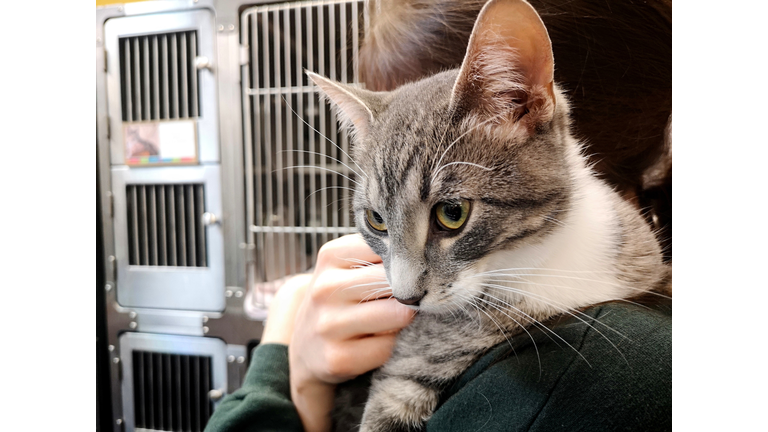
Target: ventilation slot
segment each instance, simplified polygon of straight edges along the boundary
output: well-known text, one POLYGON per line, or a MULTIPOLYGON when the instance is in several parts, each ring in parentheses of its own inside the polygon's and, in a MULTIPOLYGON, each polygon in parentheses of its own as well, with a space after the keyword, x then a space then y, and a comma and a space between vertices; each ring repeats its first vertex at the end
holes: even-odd
POLYGON ((255 291, 254 301, 263 308, 282 278, 309 269, 322 243, 355 231, 351 209, 351 195, 359 169, 351 159, 348 136, 338 126, 335 114, 327 104, 319 99, 317 89, 304 73, 305 69, 359 87, 357 58, 364 31, 364 3, 360 1, 306 1, 254 7, 243 13, 243 43, 250 58, 243 75, 245 129, 246 201, 249 243, 255 247, 256 259, 251 268, 255 291))
POLYGON ((184 185, 126 185, 126 192, 128 231, 129 265, 154 266, 207 267, 206 232, 203 220, 205 198, 203 184, 186 184, 184 185))
POLYGON ((203 431, 213 411, 213 406, 208 396, 212 386, 211 357, 157 353, 144 351, 133 351, 134 416, 136 429, 172 431, 203 431))
POLYGON ((119 42, 122 108, 122 120, 128 122, 139 121, 181 119, 200 117, 198 77, 195 61, 198 51, 196 30, 171 33, 121 38, 119 42))

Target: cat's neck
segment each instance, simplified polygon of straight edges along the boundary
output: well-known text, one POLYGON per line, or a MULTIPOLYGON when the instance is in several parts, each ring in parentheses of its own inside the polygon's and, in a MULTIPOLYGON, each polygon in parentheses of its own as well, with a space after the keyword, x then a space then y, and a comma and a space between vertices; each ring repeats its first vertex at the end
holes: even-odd
POLYGON ((499 254, 488 267, 508 270, 493 283, 511 288, 505 292, 507 301, 523 312, 540 319, 597 303, 634 297, 654 288, 668 271, 662 263, 659 246, 649 228, 631 205, 622 200, 616 192, 593 174, 580 154, 578 144, 570 136, 568 160, 573 186, 569 210, 553 220, 556 226, 551 234, 542 242, 499 254))

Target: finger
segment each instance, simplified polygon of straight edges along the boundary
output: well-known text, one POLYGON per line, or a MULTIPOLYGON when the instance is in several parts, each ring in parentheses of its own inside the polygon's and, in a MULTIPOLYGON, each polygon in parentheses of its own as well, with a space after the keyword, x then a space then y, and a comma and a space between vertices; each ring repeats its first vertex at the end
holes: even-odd
POLYGON ((316 272, 316 278, 311 289, 311 294, 313 301, 324 303, 358 303, 362 301, 374 300, 378 298, 392 296, 383 266, 376 265, 355 269, 326 269, 316 272))
POLYGON ((345 352, 348 358, 340 359, 348 366, 347 375, 351 377, 357 376, 382 366, 391 356, 396 337, 395 333, 387 335, 374 336, 348 341, 345 345, 345 352))
POLYGON ((411 322, 415 313, 412 309, 392 299, 366 302, 354 306, 342 308, 324 323, 322 330, 326 337, 334 339, 352 339, 374 334, 396 331, 402 329, 411 322))
POLYGON ((286 345, 290 342, 293 332, 295 318, 300 305, 304 297, 304 294, 311 280, 311 275, 307 274, 302 274, 294 277, 287 281, 278 291, 270 304, 268 318, 265 323, 264 330, 262 336, 261 343, 281 343, 286 345))
POLYGON ((362 265, 378 264, 382 262, 381 258, 373 252, 365 242, 360 234, 351 234, 339 238, 326 243, 323 245, 318 253, 317 268, 326 268, 330 267, 341 268, 353 268, 362 265))

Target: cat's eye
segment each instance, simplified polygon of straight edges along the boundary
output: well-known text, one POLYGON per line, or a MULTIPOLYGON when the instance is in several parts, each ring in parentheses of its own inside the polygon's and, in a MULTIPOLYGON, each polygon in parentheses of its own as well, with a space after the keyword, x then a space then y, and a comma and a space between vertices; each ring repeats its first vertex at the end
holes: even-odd
POLYGON ((382 216, 378 213, 372 210, 368 209, 366 212, 366 216, 368 224, 376 231, 385 232, 387 231, 387 226, 382 216))
POLYGON ((461 228, 465 223, 469 214, 470 206, 470 201, 463 199, 459 201, 439 203, 435 208, 436 220, 441 227, 448 230, 455 230, 461 228))

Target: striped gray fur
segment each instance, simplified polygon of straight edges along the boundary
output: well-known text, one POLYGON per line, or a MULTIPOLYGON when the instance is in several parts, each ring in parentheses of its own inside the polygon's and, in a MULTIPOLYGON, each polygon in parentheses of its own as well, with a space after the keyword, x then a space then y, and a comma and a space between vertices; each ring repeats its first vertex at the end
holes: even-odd
POLYGON ((359 170, 353 204, 357 226, 372 249, 381 257, 394 296, 400 300, 419 299, 415 307, 419 312, 411 325, 400 332, 391 359, 374 373, 362 421, 361 431, 421 430, 434 411, 442 391, 490 348, 553 316, 602 302, 633 297, 657 287, 669 275, 656 240, 637 210, 593 174, 570 131, 569 108, 565 96, 551 80, 553 65, 545 29, 530 5, 521 0, 491 0, 480 13, 462 69, 443 72, 382 94, 344 86, 310 73, 355 139, 352 156, 359 170), (469 215, 462 226, 452 231, 436 223, 436 205, 461 200, 470 202, 469 215), (522 47, 503 45, 531 35, 514 33, 504 37, 507 16, 529 20, 538 33, 531 38, 540 52, 533 56, 522 47), (386 223, 386 232, 377 231, 367 222, 366 211, 376 211, 386 223))

